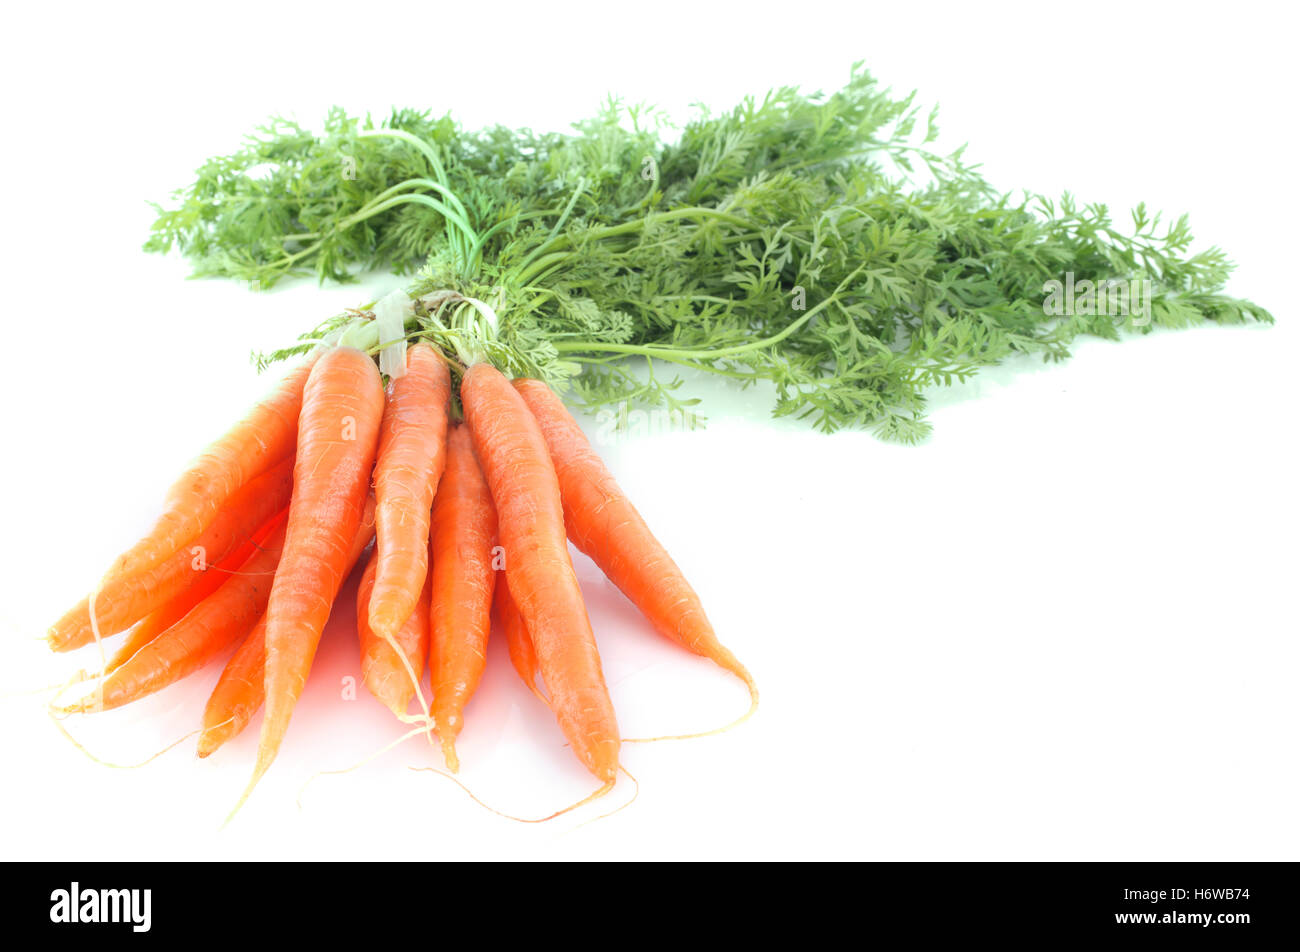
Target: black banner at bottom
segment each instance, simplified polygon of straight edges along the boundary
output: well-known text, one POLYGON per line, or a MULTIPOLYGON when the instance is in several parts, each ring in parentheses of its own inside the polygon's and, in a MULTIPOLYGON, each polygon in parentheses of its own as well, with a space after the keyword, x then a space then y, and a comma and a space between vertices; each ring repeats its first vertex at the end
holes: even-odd
POLYGON ((1292 864, 989 863, 735 864, 623 864, 613 872, 594 871, 577 862, 552 871, 508 864, 364 863, 9 864, 0 909, 10 930, 80 940, 146 942, 154 938, 252 941, 253 937, 290 937, 298 943, 365 939, 391 941, 411 928, 431 942, 443 927, 456 932, 472 923, 481 938, 496 942, 510 933, 585 942, 625 935, 686 941, 763 933, 787 924, 803 936, 829 942, 843 929, 856 939, 878 936, 1017 938, 1062 937, 1243 943, 1284 940, 1294 932, 1291 896, 1292 864))

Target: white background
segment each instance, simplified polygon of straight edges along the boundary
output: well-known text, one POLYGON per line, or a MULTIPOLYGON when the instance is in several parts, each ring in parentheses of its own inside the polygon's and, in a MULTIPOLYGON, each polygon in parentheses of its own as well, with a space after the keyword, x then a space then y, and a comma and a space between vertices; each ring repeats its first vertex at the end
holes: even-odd
MULTIPOLYGON (((0 691, 30 691, 94 659, 50 655, 36 638, 150 522, 169 480, 266 389, 247 357, 395 285, 381 274, 344 289, 301 282, 261 295, 229 282, 186 280, 183 262, 142 254, 149 207, 274 111, 315 123, 331 103, 383 112, 393 103, 453 111, 462 122, 561 129, 612 91, 685 115, 696 99, 720 108, 779 83, 835 89, 859 57, 885 82, 940 103, 945 145, 965 143, 996 185, 1190 213, 1195 233, 1241 263, 1230 289, 1273 308, 1279 325, 1161 333, 1121 343, 1082 341, 1068 364, 1015 363, 934 398, 934 438, 919 448, 892 447, 856 431, 828 437, 767 419, 767 394, 692 381, 711 423, 704 432, 648 434, 605 447, 608 463, 700 591, 720 635, 752 669, 764 694, 760 713, 744 727, 711 739, 624 748, 641 796, 627 811, 592 824, 600 809, 529 827, 484 812, 445 779, 405 768, 439 762, 417 739, 349 775, 320 778, 294 803, 313 772, 350 765, 399 733, 373 699, 340 700, 340 679, 357 671, 350 585, 344 592, 280 758, 237 821, 218 831, 251 766, 255 729, 202 763, 186 744, 140 770, 110 770, 85 760, 46 720, 41 694, 4 697, 0 841, 3 858, 791 858, 1297 859, 1297 738, 1295 369, 1294 34, 1277 5, 817 4, 440 5, 16 5, 6 23, 3 260, 8 263, 5 357, 0 691)), ((577 562, 625 735, 712 727, 744 708, 743 690, 717 669, 659 641, 588 561, 577 562)), ((581 796, 591 785, 543 708, 524 692, 496 641, 461 744, 464 782, 496 808, 535 817, 581 796)), ((101 758, 132 763, 195 726, 217 665, 133 708, 67 724, 101 758)), ((621 782, 605 809, 631 797, 621 782)))

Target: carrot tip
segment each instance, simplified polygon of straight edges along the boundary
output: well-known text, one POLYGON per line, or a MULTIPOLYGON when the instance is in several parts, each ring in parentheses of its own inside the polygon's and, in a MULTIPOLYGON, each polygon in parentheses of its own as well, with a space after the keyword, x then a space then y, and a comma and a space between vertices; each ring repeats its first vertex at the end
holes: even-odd
POLYGON ((634 784, 634 789, 633 796, 625 803, 613 810, 579 824, 579 828, 613 816, 614 815, 629 807, 636 801, 639 796, 640 787, 639 782, 636 777, 620 764, 618 769, 624 773, 634 784))
POLYGON ((368 621, 373 633, 381 640, 390 644, 394 644, 397 635, 407 620, 406 616, 399 619, 393 611, 389 610, 385 607, 372 607, 368 616, 368 621))
POLYGON ((233 726, 236 718, 232 715, 224 720, 213 724, 206 724, 200 731, 200 735, 196 747, 196 753, 199 758, 205 758, 220 748, 225 742, 238 733, 242 726, 233 726))
POLYGON ((459 761, 455 750, 454 741, 449 738, 442 741, 442 750, 446 767, 453 773, 457 773, 459 769, 459 761))
POLYGON ((224 830, 231 822, 247 801, 274 758, 274 753, 269 756, 259 756, 252 775, 247 786, 240 797, 238 801, 222 823, 220 829, 224 830))

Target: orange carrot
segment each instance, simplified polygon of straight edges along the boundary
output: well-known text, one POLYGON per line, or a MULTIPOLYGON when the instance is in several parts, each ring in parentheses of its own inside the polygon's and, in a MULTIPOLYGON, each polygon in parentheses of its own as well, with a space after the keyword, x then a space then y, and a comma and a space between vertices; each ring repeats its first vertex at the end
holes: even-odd
POLYGON ((147 616, 131 628, 107 665, 105 672, 110 673, 120 667, 139 650, 175 624, 228 580, 257 549, 250 539, 216 565, 208 568, 192 586, 147 616))
POLYGON ((430 592, 430 579, 427 572, 423 583, 421 596, 414 609, 390 641, 375 633, 369 622, 378 560, 378 549, 367 564, 359 584, 357 595, 357 628, 360 647, 362 681, 373 695, 399 718, 405 717, 410 701, 416 696, 418 681, 422 676, 428 653, 430 634, 429 612, 430 592))
POLYGON ((523 620, 510 595, 508 585, 502 584, 495 587, 494 608, 496 618, 505 635, 508 653, 513 666, 520 677, 533 693, 544 703, 550 704, 537 685, 538 668, 535 650, 523 620))
POLYGON ((112 709, 151 694, 187 676, 205 665, 234 641, 246 635, 264 611, 284 543, 284 522, 267 537, 262 547, 241 566, 240 570, 181 620, 141 649, 108 676, 90 696, 64 710, 70 712, 88 712, 112 709))
POLYGON ((243 730, 264 702, 265 650, 266 617, 265 612, 226 665, 205 708, 203 719, 203 729, 198 741, 197 755, 201 758, 206 757, 243 730))
POLYGON ((260 476, 251 480, 230 497, 211 523, 197 538, 193 546, 179 551, 151 568, 108 582, 93 596, 94 620, 92 625, 90 597, 84 600, 50 628, 46 638, 54 651, 65 651, 84 646, 94 640, 94 625, 98 626, 100 638, 107 637, 122 631, 199 583, 211 564, 220 563, 288 504, 292 485, 293 459, 287 459, 260 476))
POLYGON ((138 650, 186 616, 189 612, 225 583, 260 547, 265 538, 281 527, 287 508, 278 513, 233 552, 201 574, 196 582, 179 595, 143 619, 129 631, 104 670, 111 673, 132 657, 138 650))
POLYGON ((315 359, 309 359, 290 372, 267 399, 263 400, 240 422, 208 447, 168 491, 164 511, 149 534, 116 559, 101 584, 102 589, 122 578, 151 569, 197 538, 216 516, 223 503, 243 485, 293 453, 304 385, 315 359))
POLYGON ((408 349, 406 373, 391 382, 380 428, 380 438, 374 481, 377 508, 376 549, 373 591, 368 604, 368 627, 382 639, 395 635, 420 602, 427 571, 430 508, 444 465, 450 379, 446 363, 428 343, 420 342, 408 349))
POLYGON ((590 557, 649 620, 660 633, 738 676, 750 691, 752 704, 757 702, 757 689, 749 672, 717 638, 697 594, 614 479, 560 398, 543 382, 519 378, 513 383, 541 427, 559 483, 568 536, 581 551, 590 557))
POLYGON ((336 347, 318 358, 305 385, 298 435, 293 494, 289 512, 283 556, 275 578, 266 612, 265 712, 256 764, 241 805, 273 761, 285 735, 294 707, 301 696, 322 632, 348 568, 350 544, 361 524, 377 447, 384 395, 380 374, 371 357, 352 347, 336 347))
MULTIPOLYGON (((202 724, 203 729, 198 742, 198 757, 205 757, 242 731, 265 701, 265 636, 266 614, 261 618, 228 662, 205 708, 202 724)), ((374 537, 374 500, 372 495, 367 501, 361 524, 350 548, 348 565, 345 575, 350 573, 366 547, 374 537)))
POLYGON ((609 788, 616 780, 620 740, 594 637, 567 547, 559 486, 540 428, 517 391, 499 371, 480 362, 467 369, 461 385, 462 402, 478 459, 488 482, 498 516, 499 534, 506 558, 506 582, 533 641, 542 678, 563 733, 584 765, 609 788))
POLYGON ((434 698, 432 714, 449 770, 459 769, 454 743, 463 726, 463 712, 481 678, 486 662, 486 645, 489 636, 493 588, 496 583, 492 551, 496 541, 497 521, 490 491, 476 459, 468 427, 459 424, 449 431, 446 470, 433 503, 431 539, 431 627, 430 672, 434 698))

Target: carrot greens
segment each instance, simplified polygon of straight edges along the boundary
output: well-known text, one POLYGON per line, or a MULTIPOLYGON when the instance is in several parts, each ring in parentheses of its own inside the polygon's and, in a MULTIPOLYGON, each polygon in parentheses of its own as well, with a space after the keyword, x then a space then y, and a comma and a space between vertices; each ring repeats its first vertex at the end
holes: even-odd
MULTIPOLYGON (((263 127, 234 154, 209 160, 156 221, 148 250, 180 249, 200 275, 234 277, 266 288, 291 275, 315 274, 321 281, 350 281, 363 269, 386 268, 412 277, 408 292, 418 301, 408 329, 450 353, 486 358, 510 375, 540 378, 590 410, 624 401, 681 409, 689 403, 677 367, 775 385, 775 414, 807 418, 822 430, 865 425, 886 438, 913 443, 927 435, 925 392, 1022 353, 1060 361, 1080 333, 1105 337, 1203 322, 1271 321, 1268 311, 1222 291, 1232 265, 1217 247, 1194 252, 1186 217, 1169 222, 1139 206, 1121 226, 1105 206, 1032 194, 1000 194, 958 153, 938 154, 936 118, 855 67, 845 88, 829 95, 782 88, 717 115, 704 110, 677 132, 653 109, 612 101, 566 134, 492 128, 473 132, 427 112, 400 109, 381 121, 330 111, 319 134, 280 118, 263 127), (1145 287, 1139 308, 1050 307, 1050 283, 1069 281, 1071 288, 1145 287)), ((370 316, 364 309, 333 318, 272 360, 306 350, 315 339, 370 316)))

